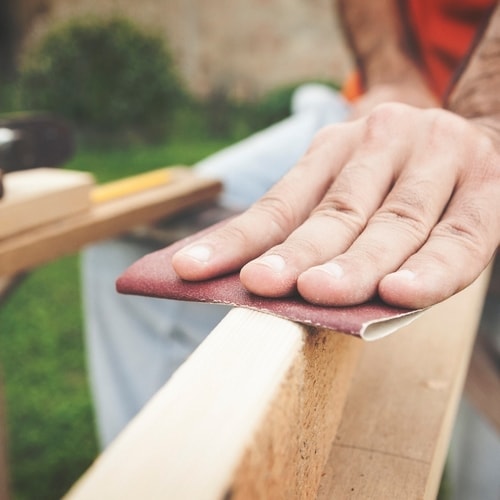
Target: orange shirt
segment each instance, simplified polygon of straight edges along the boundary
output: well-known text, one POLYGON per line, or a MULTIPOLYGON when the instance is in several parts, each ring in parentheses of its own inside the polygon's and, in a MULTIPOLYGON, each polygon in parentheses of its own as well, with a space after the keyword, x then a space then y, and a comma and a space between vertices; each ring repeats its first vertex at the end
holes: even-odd
POLYGON ((440 97, 444 96, 452 80, 455 73, 460 67, 461 63, 468 54, 473 44, 477 33, 482 30, 496 2, 492 0, 408 0, 401 3, 406 4, 408 22, 411 30, 410 35, 415 43, 422 70, 427 79, 432 90, 440 97))
MULTIPOLYGON (((494 0, 398 0, 405 25, 409 26, 408 44, 415 52, 414 56, 428 82, 430 87, 440 98, 444 97, 454 75, 469 52, 478 32, 487 21, 488 17, 496 3, 494 0)), ((359 74, 355 73, 348 78, 344 86, 344 95, 351 100, 362 94, 362 87, 359 74)))

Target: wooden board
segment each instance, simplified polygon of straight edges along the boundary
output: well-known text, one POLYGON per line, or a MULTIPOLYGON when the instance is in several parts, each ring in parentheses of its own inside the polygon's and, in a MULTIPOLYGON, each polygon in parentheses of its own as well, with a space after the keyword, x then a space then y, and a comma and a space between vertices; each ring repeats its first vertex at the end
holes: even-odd
POLYGON ((214 199, 221 190, 220 181, 198 178, 186 168, 172 168, 172 179, 166 184, 111 199, 107 202, 94 204, 88 210, 36 228, 0 241, 0 276, 8 276, 26 270, 63 255, 78 251, 86 244, 122 234, 135 226, 150 223, 189 207, 214 199))
POLYGON ((91 207, 90 193, 94 183, 93 177, 89 173, 52 168, 38 168, 34 169, 8 173, 3 176, 4 196, 0 200, 0 240, 15 234, 38 226, 76 214, 91 207))
POLYGON ((236 309, 213 331, 202 345, 68 493, 67 498, 173 498, 178 499, 293 498, 344 499, 435 498, 443 467, 455 414, 482 305, 488 277, 486 273, 467 290, 432 308, 412 324, 392 336, 373 343, 361 344, 359 339, 324 331, 305 330, 302 326, 261 313, 236 309), (334 444, 329 446, 338 427, 334 444), (324 468, 325 456, 330 455, 324 468))
POLYGON ((431 309, 409 326, 392 336, 366 345, 363 351, 320 489, 319 500, 342 499, 384 500, 389 498, 436 499, 459 399, 461 394, 488 281, 487 271, 468 289, 431 309))
POLYGON ((311 498, 311 492, 316 491, 340 419, 345 398, 363 343, 359 338, 322 330, 310 330, 301 325, 262 313, 243 309, 233 309, 166 385, 96 462, 67 496, 72 499, 105 498, 135 499, 139 498, 204 499, 242 499, 311 498))

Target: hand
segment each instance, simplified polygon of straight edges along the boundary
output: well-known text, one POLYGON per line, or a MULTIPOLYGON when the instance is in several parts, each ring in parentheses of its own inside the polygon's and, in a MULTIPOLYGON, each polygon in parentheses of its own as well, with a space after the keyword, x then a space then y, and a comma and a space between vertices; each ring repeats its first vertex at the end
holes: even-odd
POLYGON ((500 232, 500 154, 487 127, 440 109, 420 109, 401 104, 392 103, 379 106, 364 118, 338 125, 332 125, 319 132, 309 150, 299 163, 253 206, 218 230, 178 252, 173 259, 174 268, 182 279, 201 280, 241 269, 241 281, 248 290, 259 295, 271 297, 287 296, 297 291, 308 302, 325 305, 347 305, 361 303, 378 294, 387 304, 415 308, 429 306, 446 298, 470 284, 487 265, 499 244, 500 232))

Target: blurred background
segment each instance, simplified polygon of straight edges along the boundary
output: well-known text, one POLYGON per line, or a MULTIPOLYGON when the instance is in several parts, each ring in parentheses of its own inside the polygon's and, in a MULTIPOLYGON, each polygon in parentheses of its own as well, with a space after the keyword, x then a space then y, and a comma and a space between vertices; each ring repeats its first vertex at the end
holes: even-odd
MULTIPOLYGON (((91 171, 99 183, 168 165, 190 165, 207 155, 289 115, 289 99, 294 87, 306 81, 320 81, 337 87, 352 66, 338 27, 332 0, 133 0, 0 0, 0 119, 46 110, 66 119, 73 125, 77 138, 77 152, 63 168, 91 171)), ((0 305, 0 364, 4 386, 12 496, 17 499, 49 499, 61 497, 90 464, 98 452, 86 375, 79 284, 78 255, 68 256, 30 272, 0 305)))

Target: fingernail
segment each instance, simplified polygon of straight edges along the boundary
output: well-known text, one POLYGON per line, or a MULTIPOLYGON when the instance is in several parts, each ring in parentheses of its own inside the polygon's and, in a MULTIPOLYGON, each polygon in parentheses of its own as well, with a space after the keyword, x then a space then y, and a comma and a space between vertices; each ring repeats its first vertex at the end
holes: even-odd
POLYGON ((266 255, 256 260, 255 263, 264 265, 270 269, 275 272, 280 272, 284 270, 286 265, 285 261, 282 256, 276 255, 266 255))
POLYGON ((327 263, 313 268, 324 272, 336 279, 338 279, 342 278, 344 274, 344 270, 343 269, 339 264, 333 262, 329 262, 327 263))
POLYGON ((396 279, 400 279, 408 281, 414 280, 416 276, 414 272, 408 269, 403 269, 392 273, 392 276, 398 278, 396 279))
POLYGON ((185 256, 189 257, 200 262, 208 262, 212 255, 212 248, 207 245, 195 245, 182 249, 180 253, 185 256))

